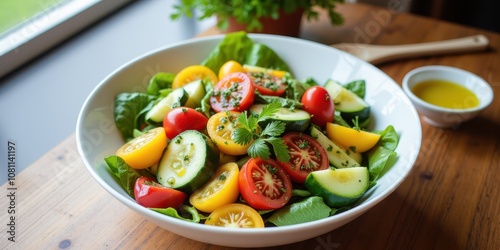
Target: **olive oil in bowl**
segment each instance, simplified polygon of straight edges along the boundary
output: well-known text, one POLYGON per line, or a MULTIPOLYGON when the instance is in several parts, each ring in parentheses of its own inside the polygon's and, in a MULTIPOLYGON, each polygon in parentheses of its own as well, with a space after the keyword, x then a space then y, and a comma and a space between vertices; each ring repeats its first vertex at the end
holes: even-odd
POLYGON ((419 98, 428 103, 445 108, 456 109, 466 109, 473 108, 479 106, 479 99, 472 91, 465 87, 456 83, 450 81, 442 80, 428 80, 417 83, 412 89, 412 92, 419 98))

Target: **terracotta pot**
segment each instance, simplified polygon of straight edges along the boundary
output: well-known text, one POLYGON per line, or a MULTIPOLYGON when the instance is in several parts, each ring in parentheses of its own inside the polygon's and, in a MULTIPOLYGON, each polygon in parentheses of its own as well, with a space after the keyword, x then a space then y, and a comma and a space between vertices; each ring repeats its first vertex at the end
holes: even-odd
POLYGON ((247 30, 246 24, 242 24, 237 22, 235 18, 229 17, 228 20, 228 28, 224 32, 229 33, 239 31, 245 31, 249 33, 261 33, 281 35, 287 36, 298 37, 300 33, 300 29, 302 17, 304 10, 298 10, 292 13, 286 13, 280 10, 280 15, 278 19, 274 19, 267 17, 261 19, 262 26, 262 30, 247 30))

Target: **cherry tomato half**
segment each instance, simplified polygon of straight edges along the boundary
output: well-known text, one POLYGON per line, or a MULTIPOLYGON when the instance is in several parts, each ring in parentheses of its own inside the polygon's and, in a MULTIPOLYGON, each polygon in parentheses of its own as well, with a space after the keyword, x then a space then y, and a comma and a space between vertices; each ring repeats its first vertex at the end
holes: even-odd
POLYGON ((131 167, 135 169, 143 169, 151 166, 159 162, 164 150, 167 145, 167 138, 163 127, 157 127, 159 128, 154 128, 139 136, 129 141, 122 146, 116 151, 116 155, 120 157, 131 167))
POLYGON ((290 200, 292 193, 292 183, 289 176, 277 162, 271 159, 265 160, 258 158, 250 158, 242 167, 239 174, 238 186, 241 195, 250 206, 256 209, 269 210, 281 208, 290 200))
POLYGON ((287 162, 278 162, 289 175, 293 182, 302 183, 305 181, 308 174, 313 171, 326 169, 329 167, 329 163, 325 149, 311 136, 298 132, 292 132, 285 135, 283 139, 289 150, 290 160, 287 162))
POLYGON ((187 197, 187 195, 181 191, 166 187, 159 184, 155 178, 142 176, 136 180, 134 187, 134 195, 137 203, 145 207, 152 208, 166 208, 171 207, 176 209, 182 205, 187 197))
POLYGON ((217 112, 226 111, 242 111, 247 109, 253 103, 255 96, 254 87, 250 78, 247 74, 240 72, 235 72, 227 75, 218 82, 214 87, 214 92, 210 99, 210 103, 212 108, 217 112))
POLYGON ((311 116, 311 122, 319 126, 324 127, 327 122, 333 122, 334 118, 335 107, 333 101, 325 88, 320 86, 313 86, 305 91, 301 99, 301 103, 304 105, 303 109, 308 112, 311 116))
POLYGON ((171 109, 166 115, 163 121, 163 127, 165 130, 166 135, 168 139, 172 139, 179 134, 187 130, 194 130, 203 131, 206 127, 208 120, 206 116, 192 108, 186 107, 176 107, 178 108, 171 109))
POLYGON ((239 170, 238 165, 234 162, 229 162, 218 167, 215 173, 207 183, 189 196, 189 201, 194 207, 203 212, 210 213, 219 207, 236 202, 239 196, 238 187, 238 178, 239 170))
POLYGON ((205 222, 206 225, 210 225, 223 227, 240 228, 264 228, 264 222, 260 214, 256 210, 249 206, 243 204, 233 203, 231 204, 224 205, 218 208, 210 214, 208 218, 205 222))
POLYGON ((250 72, 246 73, 251 77, 254 86, 260 93, 264 95, 279 96, 283 95, 285 91, 287 86, 285 82, 282 78, 265 72, 250 72))
POLYGON ((233 139, 233 133, 236 128, 237 124, 237 118, 240 112, 232 111, 225 111, 223 112, 219 112, 211 116, 207 124, 207 132, 212 140, 215 142, 220 151, 226 154, 231 155, 242 155, 247 154, 247 151, 251 144, 243 145, 236 143, 233 139))

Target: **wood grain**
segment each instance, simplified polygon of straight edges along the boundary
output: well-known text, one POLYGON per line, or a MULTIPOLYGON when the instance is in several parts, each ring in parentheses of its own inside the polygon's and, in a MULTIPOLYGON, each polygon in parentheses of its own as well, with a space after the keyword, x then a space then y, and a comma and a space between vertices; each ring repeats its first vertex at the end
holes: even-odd
MULTIPOLYGON (((343 227, 313 239, 281 247, 287 249, 500 249, 500 190, 498 186, 500 179, 500 139, 498 132, 500 125, 500 102, 497 98, 478 118, 451 129, 440 129, 429 126, 422 122, 423 136, 421 151, 412 172, 396 191, 368 212, 343 227)), ((201 243, 178 236, 160 228, 142 218, 116 200, 95 182, 85 168, 77 152, 75 139, 72 135, 17 176, 16 243, 7 241, 5 225, 9 220, 7 209, 9 202, 4 196, 0 200, 1 207, 0 222, 5 226, 0 236, 1 249, 230 249, 201 243)), ((482 77, 489 82, 497 95, 500 90, 500 34, 493 33, 426 18, 362 4, 348 4, 340 8, 346 19, 345 26, 332 27, 327 24, 325 12, 318 21, 306 22, 302 28, 302 37, 327 44, 342 42, 358 42, 364 39, 366 43, 381 44, 403 44, 441 40, 484 33, 490 40, 491 48, 486 52, 404 60, 383 64, 377 66, 399 83, 407 72, 416 67, 433 64, 454 66, 468 70, 482 77)), ((217 34, 217 29, 210 29, 201 35, 217 34)), ((0 187, 5 193, 6 184, 0 187)))

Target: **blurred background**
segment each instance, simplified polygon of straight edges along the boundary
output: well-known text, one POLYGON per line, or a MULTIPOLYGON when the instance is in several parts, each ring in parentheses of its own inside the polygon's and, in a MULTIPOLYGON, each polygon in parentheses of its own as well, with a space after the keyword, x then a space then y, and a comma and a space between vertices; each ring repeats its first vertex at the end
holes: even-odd
POLYGON ((425 16, 436 18, 447 21, 465 25, 496 32, 500 32, 500 18, 499 14, 500 8, 500 1, 496 0, 477 0, 473 1, 467 0, 356 0, 360 2, 381 6, 388 6, 397 3, 404 7, 400 10, 415 14, 425 16))

